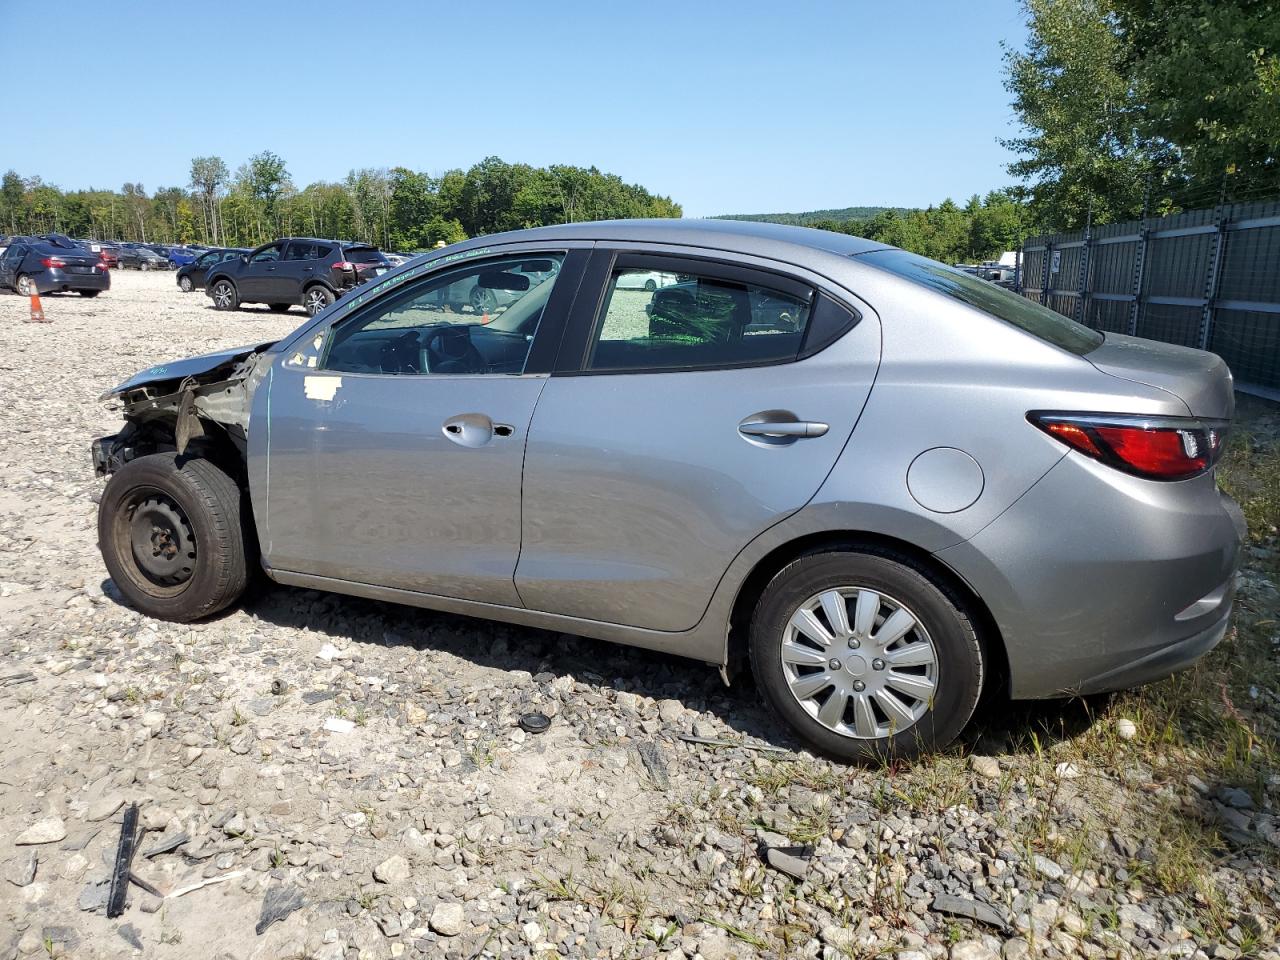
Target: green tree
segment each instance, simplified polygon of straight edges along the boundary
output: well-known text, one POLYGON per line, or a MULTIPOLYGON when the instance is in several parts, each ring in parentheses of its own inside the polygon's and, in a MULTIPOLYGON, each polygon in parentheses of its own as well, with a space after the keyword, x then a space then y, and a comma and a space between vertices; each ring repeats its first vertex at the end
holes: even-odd
POLYGON ((218 156, 194 157, 191 162, 189 180, 191 186, 199 195, 201 213, 206 237, 213 243, 218 243, 220 235, 220 228, 218 220, 218 198, 220 190, 226 185, 229 179, 229 173, 226 163, 218 156))
POLYGON ((1030 181, 1029 196, 1045 220, 1063 229, 1081 226, 1091 215, 1094 223, 1130 218, 1141 212, 1146 177, 1160 149, 1140 132, 1141 107, 1131 82, 1130 50, 1118 32, 1110 0, 1024 0, 1031 35, 1026 51, 1006 50, 1006 85, 1025 133, 1001 142, 1021 156, 1008 169, 1016 177, 1030 181))

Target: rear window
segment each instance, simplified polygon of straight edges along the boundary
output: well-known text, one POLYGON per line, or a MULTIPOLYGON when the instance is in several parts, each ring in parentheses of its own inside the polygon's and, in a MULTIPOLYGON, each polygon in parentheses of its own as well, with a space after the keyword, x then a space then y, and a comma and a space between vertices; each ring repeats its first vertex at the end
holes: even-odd
POLYGON ((350 247, 345 250, 344 260, 354 263, 385 263, 386 259, 380 251, 371 247, 350 247))
POLYGON ((1101 346, 1104 339, 1101 334, 1048 308, 972 275, 920 256, 899 250, 882 250, 860 255, 857 260, 872 265, 982 311, 1056 346, 1082 356, 1101 346))

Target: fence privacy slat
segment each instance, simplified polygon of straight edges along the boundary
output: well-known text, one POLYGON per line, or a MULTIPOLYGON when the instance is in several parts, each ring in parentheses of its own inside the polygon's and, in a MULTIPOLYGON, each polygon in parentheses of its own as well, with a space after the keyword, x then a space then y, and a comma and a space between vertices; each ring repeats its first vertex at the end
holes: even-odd
POLYGON ((1094 227, 1091 234, 1081 231, 1029 238, 1023 245, 1021 293, 1093 328, 1108 332, 1122 332, 1211 350, 1226 359, 1239 383, 1280 390, 1280 202, 1230 204, 1153 219, 1094 227))

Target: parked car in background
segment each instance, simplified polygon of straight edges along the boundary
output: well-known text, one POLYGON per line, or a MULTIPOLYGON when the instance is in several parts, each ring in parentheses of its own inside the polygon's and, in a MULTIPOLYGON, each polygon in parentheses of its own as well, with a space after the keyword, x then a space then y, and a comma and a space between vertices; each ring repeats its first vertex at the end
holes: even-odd
POLYGON ((80 240, 76 243, 82 248, 97 255, 104 265, 110 268, 118 266, 118 254, 119 248, 112 244, 103 241, 89 240, 80 240))
POLYGON ((150 248, 142 245, 122 247, 119 257, 119 265, 123 268, 132 268, 144 271, 169 269, 169 264, 167 258, 163 257, 150 248))
POLYGON ((313 316, 332 303, 343 292, 390 269, 387 259, 374 247, 367 244, 312 238, 285 238, 264 245, 241 257, 217 263, 208 273, 205 289, 216 309, 236 309, 244 302, 266 303, 274 311, 283 312, 293 305, 301 305, 313 316))
POLYGON ((171 269, 178 269, 193 262, 203 251, 188 247, 183 247, 178 246, 169 248, 168 258, 171 269))
POLYGON ((617 289, 641 289, 652 292, 660 288, 670 286, 679 282, 679 277, 673 274, 654 271, 630 274, 620 279, 623 285, 618 286, 617 289))
POLYGON ((126 419, 120 433, 93 442, 95 469, 111 476, 99 501, 98 543, 115 588, 145 615, 187 622, 237 602, 255 557, 276 582, 508 621, 664 650, 719 667, 727 681, 749 664, 761 699, 809 746, 840 757, 874 760, 938 749, 960 734, 985 688, 1021 699, 1093 694, 1149 682, 1186 667, 1219 642, 1230 624, 1244 518, 1213 475, 1233 411, 1232 377, 1222 359, 1206 352, 1093 330, 975 277, 894 247, 830 232, 755 222, 663 220, 571 224, 476 238, 409 265, 324 312, 279 341, 175 362, 168 358, 112 389, 126 419), (459 285, 516 295, 489 325, 440 310, 438 292, 459 285), (646 315, 630 274, 678 274, 684 295, 661 296, 646 315), (756 305, 786 303, 791 322, 760 324, 756 305), (194 410, 200 424, 185 442, 177 420, 194 410), (555 264, 536 285, 529 265, 555 264))
POLYGON ((12 288, 25 297, 34 293, 75 292, 87 297, 94 297, 111 286, 109 270, 97 255, 64 238, 65 243, 42 237, 13 237, 0 260, 0 287, 12 288))
POLYGON ((206 276, 211 268, 222 261, 237 260, 240 256, 250 251, 243 248, 224 248, 201 252, 188 263, 178 268, 176 276, 176 282, 181 290, 188 293, 205 287, 206 276))
POLYGON ((391 267, 398 267, 412 259, 414 255, 408 254, 390 253, 384 252, 383 255, 391 267))

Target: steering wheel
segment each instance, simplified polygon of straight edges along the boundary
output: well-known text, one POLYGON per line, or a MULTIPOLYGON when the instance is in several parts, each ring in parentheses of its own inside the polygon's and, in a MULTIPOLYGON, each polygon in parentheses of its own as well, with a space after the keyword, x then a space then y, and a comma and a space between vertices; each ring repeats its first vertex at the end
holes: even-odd
POLYGON ((384 344, 379 348, 379 366, 382 373, 415 373, 424 372, 419 369, 419 335, 416 330, 412 330, 384 344))
POLYGON ((479 374, 487 372, 487 365, 483 357, 471 341, 469 326, 446 326, 428 333, 422 343, 421 353, 424 372, 456 374, 479 374))

